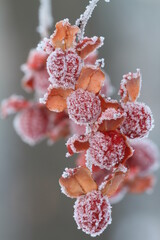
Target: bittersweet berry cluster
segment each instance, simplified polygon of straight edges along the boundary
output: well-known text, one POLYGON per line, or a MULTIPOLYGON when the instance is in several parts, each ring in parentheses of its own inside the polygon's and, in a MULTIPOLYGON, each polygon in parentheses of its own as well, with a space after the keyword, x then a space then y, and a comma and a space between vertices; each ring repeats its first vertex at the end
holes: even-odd
POLYGON ((66 169, 59 181, 63 193, 72 198, 77 198, 74 208, 74 217, 78 227, 91 236, 96 236, 101 234, 111 221, 111 202, 119 198, 122 193, 131 192, 142 192, 151 188, 153 184, 153 177, 149 175, 142 175, 143 171, 146 173, 157 165, 157 157, 150 156, 144 166, 138 155, 135 162, 133 153, 137 146, 142 154, 144 150, 143 146, 146 144, 153 148, 150 143, 143 140, 136 146, 130 142, 134 139, 141 139, 148 135, 153 126, 153 119, 151 111, 149 107, 142 103, 137 102, 140 93, 141 83, 141 76, 139 68, 136 73, 131 73, 124 75, 120 85, 119 94, 121 98, 119 102, 106 97, 101 91, 105 80, 105 74, 101 69, 102 61, 98 61, 86 62, 85 59, 91 55, 93 56, 93 52, 103 45, 103 37, 91 37, 93 38, 83 37, 81 25, 70 25, 68 18, 57 23, 55 32, 48 39, 46 38, 39 44, 38 49, 48 54, 47 63, 47 69, 49 76, 50 85, 47 92, 40 101, 51 111, 56 112, 66 112, 71 120, 77 125, 81 126, 82 132, 77 133, 70 137, 66 144, 68 149, 67 158, 75 153, 81 153, 80 157, 77 162, 77 167, 73 169, 66 169))
POLYGON ((94 237, 101 234, 111 222, 111 204, 118 202, 124 197, 126 193, 140 193, 150 191, 154 184, 154 180, 153 171, 157 169, 158 165, 158 150, 156 146, 152 141, 147 139, 149 132, 153 127, 153 118, 150 108, 143 103, 138 102, 138 98, 140 93, 142 80, 139 68, 135 73, 129 73, 123 76, 120 85, 119 93, 120 97, 119 101, 109 98, 109 94, 111 86, 107 76, 101 69, 104 65, 103 59, 98 60, 98 54, 97 49, 103 45, 104 38, 95 36, 91 38, 84 36, 85 27, 90 16, 98 1, 99 0, 92 0, 86 10, 77 21, 75 25, 70 25, 68 18, 57 23, 55 31, 49 38, 45 37, 38 45, 38 48, 31 51, 26 64, 22 68, 25 74, 22 83, 24 88, 28 91, 35 91, 35 101, 28 101, 21 97, 15 95, 4 101, 2 104, 1 112, 4 117, 12 113, 19 112, 15 119, 15 128, 24 141, 32 145, 47 137, 52 141, 56 141, 61 137, 65 137, 71 135, 66 144, 68 151, 66 155, 68 157, 75 153, 79 153, 76 163, 76 168, 70 169, 66 168, 59 181, 63 193, 70 198, 76 198, 74 209, 74 217, 79 229, 94 237), (40 103, 36 102, 40 97, 40 103))

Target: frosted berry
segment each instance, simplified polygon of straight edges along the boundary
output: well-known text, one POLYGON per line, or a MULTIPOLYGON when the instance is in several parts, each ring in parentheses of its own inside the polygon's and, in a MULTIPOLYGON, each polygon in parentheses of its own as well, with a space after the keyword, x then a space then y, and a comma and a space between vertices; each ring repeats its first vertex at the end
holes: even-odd
POLYGON ((73 88, 74 90, 75 84, 79 76, 82 66, 81 58, 78 55, 74 50, 70 49, 66 51, 65 52, 58 48, 48 57, 47 64, 48 72, 50 76, 50 82, 54 84, 54 86, 66 88, 73 88))
POLYGON ((70 95, 67 99, 67 104, 69 117, 76 123, 82 125, 80 124, 85 124, 92 123, 96 121, 101 112, 101 103, 99 97, 97 96, 93 93, 87 91, 81 90, 83 89, 78 89, 70 95))
POLYGON ((149 132, 152 128, 153 124, 153 120, 151 111, 149 107, 142 103, 135 103, 129 102, 125 104, 123 104, 124 111, 126 112, 126 117, 123 123, 120 128, 121 132, 128 137, 132 139, 137 138, 141 138, 148 134, 149 132))
POLYGON ((34 106, 26 109, 16 116, 14 123, 14 126, 16 131, 22 139, 25 142, 31 145, 33 145, 35 144, 44 138, 47 132, 49 120, 48 117, 48 112, 45 108, 41 107, 34 106))
POLYGON ((45 66, 47 58, 47 54, 44 53, 35 49, 34 49, 30 51, 29 56, 27 61, 27 65, 29 69, 34 70, 39 70, 43 68, 45 66))
POLYGON ((42 97, 47 91, 48 86, 49 88, 49 83, 48 79, 49 77, 48 73, 46 69, 41 69, 43 70, 34 72, 34 88, 38 97, 42 97))
POLYGON ((123 160, 125 155, 126 145, 125 141, 122 135, 119 133, 115 131, 109 131, 104 133, 98 132, 97 132, 91 137, 89 143, 90 141, 89 155, 91 159, 92 164, 99 167, 103 169, 103 168, 109 170, 117 164, 121 163, 123 160))
POLYGON ((74 208, 74 218, 77 224, 79 229, 80 229, 93 237, 100 235, 106 228, 110 223, 111 225, 111 207, 107 197, 102 195, 101 192, 97 191, 92 191, 81 197, 79 197, 75 203, 74 208))
POLYGON ((130 169, 131 168, 138 168, 141 174, 147 173, 151 171, 156 170, 159 165, 159 151, 157 147, 152 141, 148 139, 143 139, 145 140, 139 141, 137 142, 132 144, 134 151, 134 153, 132 157, 128 159, 127 163, 130 169))
POLYGON ((54 48, 50 39, 46 38, 44 38, 38 45, 37 49, 40 51, 43 51, 47 53, 47 54, 51 54, 54 50, 54 48))

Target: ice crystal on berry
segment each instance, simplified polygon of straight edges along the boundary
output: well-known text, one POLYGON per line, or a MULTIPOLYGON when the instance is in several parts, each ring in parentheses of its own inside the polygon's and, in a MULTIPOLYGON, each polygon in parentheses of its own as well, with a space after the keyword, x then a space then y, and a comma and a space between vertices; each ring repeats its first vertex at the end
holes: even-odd
POLYGON ((90 139, 89 141, 90 143, 89 153, 93 164, 100 167, 101 168, 105 168, 108 170, 112 169, 115 165, 122 162, 125 155, 126 146, 125 141, 122 135, 119 133, 115 131, 111 131, 109 132, 104 133, 106 134, 99 132, 95 133, 90 139))
POLYGON ((147 135, 152 128, 153 126, 153 119, 151 111, 149 107, 142 103, 133 103, 129 102, 123 105, 122 105, 126 114, 126 115, 125 119, 120 128, 121 132, 131 139, 137 138, 141 138, 147 135))
POLYGON ((86 124, 95 122, 100 114, 101 110, 101 104, 99 98, 94 94, 90 92, 82 90, 83 89, 78 89, 70 95, 67 99, 67 104, 69 117, 76 123, 81 125, 82 124, 86 124))
POLYGON ((159 167, 159 151, 155 143, 148 139, 144 139, 142 140, 131 144, 134 150, 134 153, 132 157, 128 159, 127 164, 129 168, 137 168, 140 174, 141 175, 145 175, 154 171, 159 167))
POLYGON ((111 222, 112 221, 111 216, 111 207, 107 197, 102 195, 101 192, 97 191, 93 191, 84 196, 78 198, 74 206, 74 218, 77 224, 79 229, 83 229, 81 230, 88 234, 89 234, 93 237, 95 237, 101 234, 111 222))
POLYGON ((29 108, 28 108, 21 112, 17 115, 14 121, 14 126, 16 131, 24 141, 31 145, 35 145, 38 142, 42 140, 45 136, 47 132, 48 128, 48 116, 47 111, 45 108, 41 107, 38 108, 34 106, 29 108))
POLYGON ((73 88, 74 90, 75 84, 79 76, 82 66, 82 62, 80 58, 77 54, 73 49, 70 49, 64 52, 60 49, 58 48, 49 56, 47 62, 47 66, 48 72, 50 76, 50 79, 49 79, 52 84, 57 87, 69 88, 73 88))

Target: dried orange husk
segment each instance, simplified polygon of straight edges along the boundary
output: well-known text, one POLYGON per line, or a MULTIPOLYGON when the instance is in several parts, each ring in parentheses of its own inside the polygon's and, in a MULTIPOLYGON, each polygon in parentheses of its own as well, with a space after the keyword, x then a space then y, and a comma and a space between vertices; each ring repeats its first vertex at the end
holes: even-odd
POLYGON ((103 45, 103 40, 105 40, 101 37, 95 37, 97 36, 90 38, 87 37, 83 38, 83 40, 78 43, 77 44, 76 48, 77 52, 82 59, 84 59, 91 53, 95 50, 103 45))
POLYGON ((101 70, 101 69, 97 67, 93 67, 87 66, 85 68, 84 66, 79 77, 76 84, 76 89, 77 89, 81 88, 90 92, 97 93, 100 91, 102 86, 105 79, 105 75, 101 70))
POLYGON ((91 173, 88 168, 84 167, 79 167, 81 168, 71 169, 66 169, 69 171, 65 171, 59 181, 60 184, 62 189, 62 192, 66 194, 68 197, 75 198, 79 197, 79 196, 87 194, 87 193, 97 189, 98 188, 97 185, 93 179, 91 175, 91 173))
POLYGON ((136 73, 129 73, 123 76, 123 78, 121 82, 120 88, 119 95, 121 95, 122 99, 122 101, 126 103, 128 101, 135 102, 139 96, 141 87, 141 76, 140 71, 138 68, 136 73))
POLYGON ((68 140, 66 144, 68 150, 67 157, 73 155, 75 153, 77 153, 85 151, 89 148, 89 135, 78 135, 76 134, 74 135, 70 138, 68 140))
MULTIPOLYGON (((46 94, 44 98, 44 102, 45 102, 47 108, 51 111, 60 112, 64 111, 67 107, 66 101, 67 97, 74 91, 71 89, 55 88, 51 88, 47 94, 46 94)), ((43 100, 41 101, 42 103, 43 101, 43 100)))
POLYGON ((98 126, 98 130, 101 131, 106 131, 115 130, 121 125, 125 118, 125 113, 123 109, 119 103, 115 100, 105 99, 101 96, 100 95, 101 105, 102 111, 100 116, 97 121, 96 124, 98 126))
POLYGON ((139 194, 144 192, 149 191, 153 188, 155 181, 155 180, 154 176, 150 175, 151 176, 141 177, 137 176, 133 181, 130 181, 125 184, 126 185, 128 186, 129 192, 135 194, 139 194))
POLYGON ((76 26, 71 26, 68 20, 69 19, 66 19, 61 21, 56 24, 56 29, 54 33, 51 37, 52 42, 54 47, 57 48, 62 48, 60 49, 65 50, 69 48, 74 47, 75 43, 76 34, 81 30, 76 26))
POLYGON ((101 188, 101 191, 103 195, 107 195, 108 197, 112 197, 116 192, 120 186, 123 182, 125 178, 127 173, 121 172, 117 172, 114 174, 110 176, 112 177, 108 177, 110 178, 105 182, 101 184, 103 184, 102 190, 101 188))

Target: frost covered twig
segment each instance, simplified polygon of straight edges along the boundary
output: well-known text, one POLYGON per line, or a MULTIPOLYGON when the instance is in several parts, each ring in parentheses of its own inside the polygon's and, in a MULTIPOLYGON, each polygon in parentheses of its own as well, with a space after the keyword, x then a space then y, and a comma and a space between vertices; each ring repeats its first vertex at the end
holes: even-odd
MULTIPOLYGON (((81 31, 78 37, 80 38, 78 39, 82 39, 83 37, 86 25, 92 14, 92 13, 97 5, 97 2, 98 4, 99 0, 92 0, 88 3, 90 4, 86 7, 86 9, 84 13, 80 15, 80 18, 76 20, 76 24, 80 29, 81 31)), ((111 0, 105 0, 105 2, 109 2, 111 0)))
POLYGON ((38 25, 37 30, 40 34, 41 38, 47 37, 49 35, 48 32, 50 28, 51 28, 53 23, 53 19, 51 9, 51 0, 40 0, 39 15, 39 27, 38 25))

